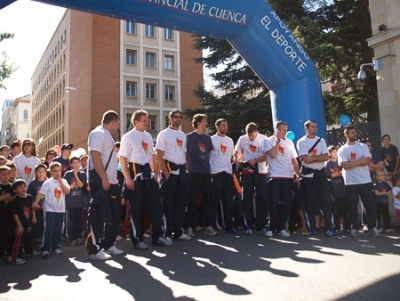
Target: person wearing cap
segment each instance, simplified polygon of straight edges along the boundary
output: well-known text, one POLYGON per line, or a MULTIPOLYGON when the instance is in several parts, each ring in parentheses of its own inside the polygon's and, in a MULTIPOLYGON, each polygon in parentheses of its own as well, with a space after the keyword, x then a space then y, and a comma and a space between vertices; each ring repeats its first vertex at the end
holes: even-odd
POLYGON ((62 176, 64 176, 67 171, 71 170, 70 161, 69 163, 69 158, 71 154, 71 152, 74 146, 73 144, 66 143, 61 146, 61 155, 53 159, 55 160, 52 161, 59 162, 62 166, 62 176))
POLYGON ((7 160, 9 158, 10 150, 10 149, 8 145, 4 145, 0 147, 0 155, 4 156, 7 160))

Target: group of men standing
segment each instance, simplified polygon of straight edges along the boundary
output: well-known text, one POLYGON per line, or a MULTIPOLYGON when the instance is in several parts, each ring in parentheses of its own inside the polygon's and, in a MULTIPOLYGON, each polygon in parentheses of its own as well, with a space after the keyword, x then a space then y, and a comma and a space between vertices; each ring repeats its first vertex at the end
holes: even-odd
MULTIPOLYGON (((298 155, 293 140, 285 138, 289 127, 285 121, 277 121, 273 136, 267 137, 259 133, 255 123, 249 123, 246 127, 246 134, 242 135, 235 146, 232 139, 227 136, 228 124, 227 119, 218 119, 215 124, 217 133, 211 137, 205 133, 208 125, 206 114, 196 114, 191 121, 194 131, 186 135, 180 130, 183 114, 177 108, 169 113, 170 126, 159 133, 154 150, 152 137, 146 130, 149 122, 147 112, 143 110, 134 111, 131 120, 134 128, 122 137, 119 153, 121 167, 125 180, 122 195, 130 202, 131 238, 135 248, 143 250, 150 248, 144 243, 143 212, 146 207, 152 224, 152 243, 167 246, 173 245, 172 237, 176 240, 191 240, 201 217, 206 235, 216 235, 216 218, 220 199, 223 204, 223 217, 226 231, 236 234, 240 232, 234 220, 232 162, 243 168, 241 180, 242 188, 242 207, 244 219, 245 234, 252 235, 254 230, 264 232, 267 237, 274 236, 289 237, 286 227, 293 198, 293 185, 303 188, 305 209, 311 237, 316 235, 315 221, 317 196, 325 219, 326 237, 337 238, 332 221, 332 208, 324 166, 329 157, 325 140, 317 136, 317 125, 312 119, 305 123, 305 135, 297 141, 298 155), (161 170, 160 187, 152 174, 161 170), (202 215, 198 214, 198 200, 201 195, 202 215), (255 196, 255 215, 253 205, 254 192, 255 196), (300 171, 299 160, 302 166, 300 171)), ((105 260, 123 252, 114 246, 119 220, 118 209, 121 191, 117 184, 116 156, 111 155, 114 143, 111 134, 119 128, 119 117, 115 111, 107 111, 103 116, 102 124, 89 134, 89 169, 95 169, 103 184, 92 192, 92 202, 88 217, 89 231, 88 250, 92 259, 105 260)), ((350 196, 350 213, 354 229, 358 229, 354 207, 360 194, 369 215, 371 235, 379 236, 372 223, 374 208, 367 191, 371 182, 367 165, 371 156, 365 145, 357 143, 355 128, 350 128, 345 134, 348 143, 339 149, 339 162, 345 170, 344 175, 345 183, 352 186, 350 196)))

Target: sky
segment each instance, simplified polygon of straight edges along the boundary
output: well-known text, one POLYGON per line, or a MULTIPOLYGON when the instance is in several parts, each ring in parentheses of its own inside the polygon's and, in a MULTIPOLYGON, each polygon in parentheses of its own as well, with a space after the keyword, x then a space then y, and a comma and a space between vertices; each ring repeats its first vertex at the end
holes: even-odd
POLYGON ((13 98, 17 98, 25 95, 30 94, 31 81, 31 77, 45 50, 65 11, 65 8, 58 7, 27 0, 19 0, 0 10, 0 33, 13 33, 15 38, 3 40, 0 44, 0 53, 5 51, 10 63, 13 62, 18 69, 11 75, 11 78, 4 81, 7 90, 0 89, 0 104, 2 107, 4 99, 13 98))

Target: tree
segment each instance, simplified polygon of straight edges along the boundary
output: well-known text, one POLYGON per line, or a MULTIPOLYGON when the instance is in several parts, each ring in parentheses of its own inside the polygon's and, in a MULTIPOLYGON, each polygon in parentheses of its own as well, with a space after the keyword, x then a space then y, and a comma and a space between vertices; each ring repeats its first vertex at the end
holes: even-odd
MULTIPOLYGON (((0 89, 6 89, 6 88, 3 83, 4 80, 10 77, 10 76, 16 69, 12 63, 10 64, 5 52, 2 52, 2 58, 0 61, 0 89)), ((4 40, 4 39, 8 39, 13 38, 14 35, 9 33, 1 33, 0 36, 0 42, 4 40)))
MULTIPOLYGON (((290 0, 286 1, 273 0, 269 2, 303 45, 318 67, 323 84, 329 88, 324 94, 324 98, 327 124, 337 124, 340 116, 344 114, 351 116, 354 123, 366 120, 370 121, 379 119, 376 82, 373 72, 368 72, 368 79, 362 84, 356 78, 360 64, 367 62, 372 62, 373 51, 368 47, 366 39, 372 36, 370 17, 368 9, 368 0, 290 0)), ((204 112, 211 116, 219 116, 224 113, 233 118, 235 125, 231 124, 231 135, 239 134, 233 127, 238 125, 242 132, 248 122, 253 121, 259 124, 262 131, 272 130, 271 119, 265 121, 265 118, 271 118, 270 103, 268 90, 242 58, 226 41, 198 37, 194 45, 197 50, 208 49, 210 53, 207 57, 197 59, 198 62, 204 64, 206 68, 213 68, 223 64, 224 69, 211 75, 215 83, 215 88, 227 92, 224 96, 218 98, 210 93, 206 94, 199 87, 195 92, 204 105, 204 112), (256 113, 260 113, 264 118, 259 119, 256 113), (254 106, 257 112, 248 109, 254 106), (265 100, 264 107, 260 102, 265 100)), ((191 117, 196 111, 183 112, 191 117)))

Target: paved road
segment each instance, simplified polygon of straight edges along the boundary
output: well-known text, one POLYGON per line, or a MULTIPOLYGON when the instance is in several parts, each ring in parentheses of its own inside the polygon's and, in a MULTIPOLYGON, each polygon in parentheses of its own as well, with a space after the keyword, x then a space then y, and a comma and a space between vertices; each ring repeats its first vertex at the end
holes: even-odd
POLYGON ((126 253, 106 262, 89 261, 83 247, 63 246, 64 255, 58 256, 51 256, 46 260, 36 257, 28 257, 24 266, 16 266, 0 261, 0 300, 119 300, 267 300, 400 300, 400 235, 397 233, 378 238, 372 238, 363 234, 356 238, 343 236, 336 240, 321 237, 309 238, 300 234, 293 235, 289 239, 267 238, 259 234, 249 236, 241 235, 235 236, 220 231, 218 237, 209 237, 197 232, 196 239, 189 242, 178 241, 171 247, 154 247, 149 251, 140 251, 133 249, 130 241, 124 240, 117 243, 126 253))

